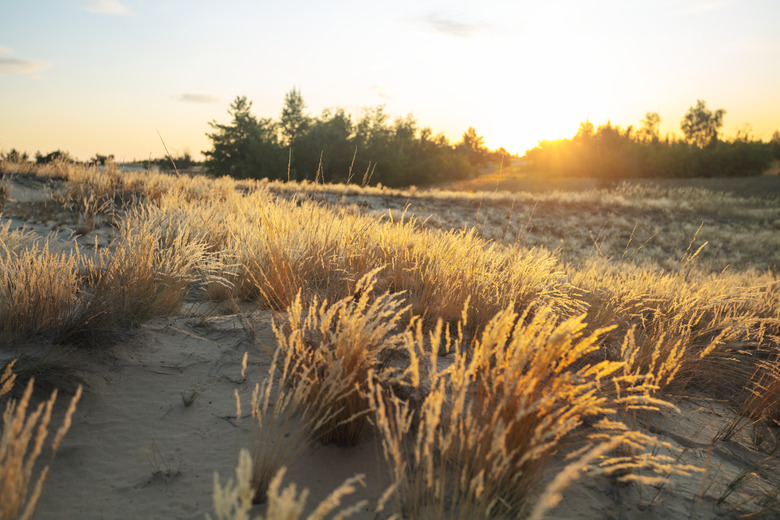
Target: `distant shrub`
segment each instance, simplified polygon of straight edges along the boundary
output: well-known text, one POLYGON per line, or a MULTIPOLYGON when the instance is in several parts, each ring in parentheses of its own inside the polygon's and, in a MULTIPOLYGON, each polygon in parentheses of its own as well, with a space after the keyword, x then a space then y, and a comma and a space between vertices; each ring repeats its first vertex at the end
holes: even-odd
POLYGON ((0 160, 5 161, 12 163, 24 163, 28 161, 30 157, 28 153, 19 151, 13 148, 9 151, 4 153, 0 153, 0 160))
POLYGON ((98 166, 104 166, 108 163, 114 162, 115 158, 113 154, 105 155, 100 154, 96 154, 89 160, 88 164, 98 166))
POLYGON ((35 156, 35 160, 36 164, 40 165, 49 164, 55 162, 63 162, 72 163, 76 162, 69 153, 68 151, 57 150, 43 156, 40 152, 36 152, 35 156))

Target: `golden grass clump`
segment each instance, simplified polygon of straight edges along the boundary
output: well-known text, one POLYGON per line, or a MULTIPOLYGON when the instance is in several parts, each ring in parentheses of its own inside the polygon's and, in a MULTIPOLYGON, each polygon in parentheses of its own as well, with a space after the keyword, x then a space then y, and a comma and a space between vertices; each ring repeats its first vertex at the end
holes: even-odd
MULTIPOLYGON (((41 403, 28 413, 35 381, 31 378, 20 400, 11 399, 7 402, 3 416, 2 438, 0 436, 0 510, 2 519, 28 519, 32 517, 49 471, 49 465, 42 467, 32 490, 33 471, 36 460, 42 452, 47 436, 53 408, 57 395, 56 389, 47 401, 41 403)), ((71 423, 71 419, 81 395, 81 387, 79 387, 71 402, 60 427, 53 438, 50 451, 52 460, 71 423)), ((12 371, 13 363, 10 363, 0 378, 0 396, 7 394, 13 385, 15 377, 12 371)))
POLYGON ((236 193, 195 203, 174 195, 160 199, 159 209, 145 209, 158 227, 168 227, 170 219, 189 229, 192 236, 203 237, 208 250, 220 255, 225 267, 221 275, 226 282, 212 288, 211 296, 256 300, 265 307, 283 311, 301 290, 306 298, 315 296, 333 301, 352 294, 357 280, 375 268, 384 267, 375 284, 380 290, 405 291, 414 312, 433 325, 440 316, 447 321, 458 321, 464 302, 472 302, 470 325, 476 328, 484 325, 493 314, 514 300, 519 311, 535 302, 541 302, 568 316, 584 311, 582 303, 568 297, 569 286, 557 260, 547 250, 491 245, 467 231, 442 232, 421 229, 416 221, 407 219, 385 222, 370 216, 361 216, 342 208, 333 208, 306 201, 272 199, 266 190, 258 188, 243 195, 236 193))
MULTIPOLYGON (((240 450, 239 463, 236 469, 236 480, 229 479, 224 487, 220 484, 219 475, 215 472, 213 498, 216 520, 249 520, 253 493, 251 485, 252 467, 252 458, 247 450, 240 450)), ((295 484, 291 484, 284 488, 280 487, 287 468, 282 467, 275 475, 268 489, 268 502, 265 515, 258 516, 255 520, 297 520, 302 518, 309 490, 304 489, 299 495, 295 484)), ((367 501, 361 501, 349 507, 338 509, 343 498, 356 490, 356 484, 363 484, 363 475, 358 475, 347 480, 338 487, 307 516, 305 520, 321 520, 331 513, 334 520, 347 518, 366 507, 367 501)))
POLYGON ((304 290, 307 296, 315 294, 333 300, 346 296, 354 287, 354 281, 378 265, 377 257, 369 243, 373 224, 353 217, 340 218, 332 212, 312 204, 297 205, 289 202, 277 201, 259 208, 247 226, 235 234, 236 238, 233 242, 236 260, 243 266, 242 280, 238 282, 239 296, 256 297, 263 306, 281 310, 290 305, 299 291, 304 290))
POLYGON ((83 341, 116 328, 136 325, 147 319, 161 315, 166 315, 179 310, 189 290, 197 283, 205 284, 210 278, 214 266, 202 242, 192 239, 186 231, 173 235, 163 236, 160 229, 155 227, 153 222, 130 219, 123 224, 120 236, 113 248, 100 251, 93 257, 79 256, 82 274, 82 288, 79 313, 70 325, 64 336, 67 341, 83 341))
MULTIPOLYGON (((587 357, 599 348, 598 341, 607 330, 601 329, 588 334, 582 316, 561 322, 547 310, 541 309, 534 315, 519 315, 510 307, 495 315, 471 349, 464 348, 460 339, 454 340, 455 360, 449 367, 441 371, 431 368, 431 389, 416 411, 407 403, 374 385, 370 394, 392 480, 397 487, 397 505, 401 514, 411 518, 513 518, 527 510, 532 491, 548 461, 569 442, 571 434, 586 422, 596 423, 617 412, 619 406, 628 407, 639 406, 657 409, 666 404, 651 397, 641 381, 622 377, 623 362, 586 363, 587 357), (621 398, 613 398, 607 390, 614 385, 624 387, 621 398)), ((419 359, 427 350, 417 339, 410 357, 419 359)), ((645 438, 640 435, 629 437, 621 433, 623 441, 641 445, 645 438)), ((440 329, 431 335, 431 343, 435 342, 440 329)))
POLYGON ((0 256, 6 256, 13 253, 16 253, 20 250, 40 240, 33 231, 23 229, 19 229, 11 230, 12 221, 8 220, 5 224, 0 224, 0 256))
POLYGON ((0 251, 0 331, 2 335, 1 344, 42 333, 59 334, 73 318, 77 311, 77 300, 78 268, 75 254, 53 253, 48 242, 37 242, 27 247, 17 247, 19 245, 2 243, 0 251))
POLYGON ((676 380, 680 386, 703 383, 728 373, 726 380, 732 383, 727 392, 739 390, 752 375, 752 362, 745 346, 750 345, 752 349, 771 351, 776 342, 766 331, 779 331, 780 322, 772 305, 771 285, 763 283, 747 285, 753 279, 725 274, 708 275, 689 269, 671 273, 666 273, 627 264, 615 264, 603 261, 592 261, 573 274, 572 283, 584 291, 582 298, 590 305, 589 320, 594 326, 616 324, 616 329, 605 338, 606 346, 602 354, 609 359, 627 361, 627 371, 637 374, 651 374, 657 386, 664 387, 676 380))
POLYGON ((351 446, 358 443, 369 421, 370 405, 368 395, 368 380, 371 372, 385 384, 390 384, 396 371, 390 364, 403 347, 405 335, 397 330, 401 320, 408 309, 400 298, 387 293, 377 296, 372 295, 378 271, 372 271, 357 282, 355 295, 340 300, 331 305, 315 297, 311 304, 304 307, 300 294, 289 308, 286 320, 273 326, 279 348, 282 353, 285 381, 300 393, 306 408, 307 422, 315 425, 313 436, 324 443, 331 443, 341 446, 351 446))

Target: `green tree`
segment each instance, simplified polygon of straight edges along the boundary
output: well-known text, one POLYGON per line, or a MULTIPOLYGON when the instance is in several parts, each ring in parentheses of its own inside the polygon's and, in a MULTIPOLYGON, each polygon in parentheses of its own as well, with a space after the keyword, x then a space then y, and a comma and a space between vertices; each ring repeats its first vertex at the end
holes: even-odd
POLYGON ((586 142, 593 138, 595 134, 595 128, 592 122, 585 120, 587 121, 581 122, 577 133, 573 139, 577 141, 586 142))
POLYGON ((502 166, 503 168, 507 168, 511 166, 513 159, 513 155, 502 146, 492 152, 491 154, 494 164, 502 166))
POLYGON ((647 112, 644 119, 641 120, 641 127, 637 133, 638 138, 643 141, 657 143, 659 139, 660 124, 662 120, 660 115, 656 112, 647 112))
POLYGON ((266 119, 257 119, 251 112, 252 103, 244 96, 237 96, 227 111, 233 118, 227 126, 213 121, 208 124, 216 131, 206 134, 212 143, 212 149, 204 152, 206 170, 215 175, 230 175, 238 178, 267 176, 272 177, 281 177, 280 149, 276 139, 276 127, 272 120, 266 119))
POLYGON ((770 143, 772 154, 774 158, 780 160, 780 131, 775 131, 771 139, 770 143))
POLYGON ((385 111, 385 105, 380 105, 376 107, 363 107, 361 117, 356 124, 353 142, 358 148, 358 159, 355 164, 355 172, 373 172, 369 177, 373 183, 381 182, 393 186, 392 177, 394 173, 392 164, 394 159, 388 146, 392 136, 392 130, 389 125, 389 117, 385 111))
POLYGON ((13 148, 10 151, 4 154, 0 154, 0 158, 8 162, 15 163, 23 163, 29 161, 29 154, 26 152, 21 152, 13 148))
POLYGON ((89 160, 88 164, 93 165, 100 166, 104 166, 108 163, 113 162, 115 159, 114 154, 107 155, 97 154, 97 153, 89 160))
POLYGON ((471 165, 476 167, 483 166, 489 159, 489 152, 487 148, 484 144, 484 137, 478 135, 474 127, 469 127, 462 137, 462 141, 456 147, 461 151, 463 151, 468 158, 471 165))
POLYGON ((389 117, 385 111, 385 104, 374 107, 364 107, 362 110, 362 115, 355 129, 356 135, 355 137, 363 149, 368 148, 372 142, 379 142, 387 140, 390 133, 388 125, 389 117))
POLYGON ((55 161, 59 161, 72 163, 76 161, 71 156, 67 151, 57 150, 46 155, 42 155, 40 152, 36 152, 35 159, 37 164, 47 164, 55 161))
POLYGON ((310 119, 304 112, 306 107, 300 90, 294 88, 285 94, 284 105, 282 109, 279 125, 283 144, 288 147, 292 146, 296 139, 307 130, 310 123, 310 119))
POLYGON ((693 144, 701 148, 715 144, 718 139, 718 133, 723 124, 723 118, 726 112, 722 109, 715 110, 714 112, 707 109, 705 101, 701 100, 697 100, 696 106, 690 108, 681 121, 681 129, 688 143, 693 144))
POLYGON ((352 142, 353 128, 351 117, 342 109, 325 109, 318 118, 311 119, 305 132, 297 137, 295 147, 292 155, 291 178, 298 180, 308 179, 313 180, 318 179, 318 169, 321 169, 319 178, 324 179, 328 182, 339 182, 347 180, 352 160, 356 153, 355 146, 352 142))

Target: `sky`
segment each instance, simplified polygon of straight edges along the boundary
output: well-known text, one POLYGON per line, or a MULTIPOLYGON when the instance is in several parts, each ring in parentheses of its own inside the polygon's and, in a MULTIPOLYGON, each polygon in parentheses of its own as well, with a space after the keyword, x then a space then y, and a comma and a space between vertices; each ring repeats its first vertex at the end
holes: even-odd
POLYGON ((780 125, 780 0, 506 0, 460 1, 396 0, 391 1, 227 0, 0 0, 0 152, 15 149, 45 153, 62 148, 83 161, 98 153, 126 160, 165 156, 162 139, 173 154, 189 152, 197 157, 210 147, 208 122, 229 123, 228 106, 237 95, 248 96, 255 116, 279 118, 286 91, 300 88, 309 114, 316 115, 326 108, 341 107, 358 119, 363 108, 384 105, 392 118, 413 114, 418 123, 457 142, 471 125, 490 148, 502 147, 521 154, 542 140, 572 137, 582 121, 638 126, 647 111, 661 114, 661 133, 680 133, 680 119, 701 98, 710 109, 725 109, 725 136, 748 128, 754 137, 767 140, 780 125))

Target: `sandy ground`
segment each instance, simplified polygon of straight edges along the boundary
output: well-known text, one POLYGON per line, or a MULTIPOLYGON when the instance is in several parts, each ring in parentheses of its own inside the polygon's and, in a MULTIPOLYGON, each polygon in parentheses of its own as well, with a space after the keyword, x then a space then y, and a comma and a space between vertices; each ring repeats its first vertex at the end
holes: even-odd
MULTIPOLYGON (((247 404, 254 386, 268 376, 270 354, 275 347, 270 313, 247 306, 238 314, 218 315, 210 303, 189 302, 178 316, 151 320, 102 353, 89 353, 81 374, 87 386, 68 433, 54 461, 37 510, 37 519, 140 519, 203 518, 212 511, 213 472, 218 471, 223 482, 234 473, 239 448, 249 447, 251 419, 236 420, 235 390, 247 404), (241 380, 241 359, 246 352, 249 361, 245 379, 241 380), (188 407, 184 398, 195 396, 188 407)), ((673 449, 662 449, 680 462, 698 466, 705 472, 689 477, 675 477, 662 486, 626 485, 607 478, 584 478, 567 490, 561 505, 549 514, 550 519, 622 519, 733 518, 767 507, 759 500, 770 500, 780 484, 776 458, 770 452, 777 444, 776 431, 743 428, 730 441, 714 440, 718 431, 736 417, 724 404, 703 395, 676 399, 680 413, 669 412, 652 420, 636 416, 636 426, 668 442, 673 449)), ((366 487, 347 500, 347 504, 366 497, 372 505, 355 518, 375 518, 371 509, 387 484, 377 440, 369 438, 355 448, 345 449, 315 444, 305 449, 292 464, 285 480, 310 489, 309 505, 315 504, 347 478, 357 473, 366 474, 366 487)), ((52 233, 62 245, 74 240, 71 228, 52 219, 35 218, 28 209, 49 199, 53 187, 50 182, 14 181, 0 224, 8 220, 44 235, 52 233)), ((77 239, 85 243, 99 239, 99 247, 108 247, 114 230, 107 225, 77 239)), ((555 463, 540 480, 540 487, 550 480, 564 463, 555 463)), ((265 511, 262 504, 252 512, 256 516, 265 511)))
MULTIPOLYGON (((112 348, 110 358, 89 367, 88 391, 77 408, 72 427, 54 463, 36 517, 40 519, 162 518, 203 518, 211 509, 214 470, 219 472, 223 481, 233 476, 239 449, 250 445, 251 418, 236 420, 236 389, 247 407, 254 384, 267 377, 270 358, 263 347, 273 344, 269 314, 260 314, 251 319, 254 333, 247 332, 248 320, 237 316, 223 316, 205 319, 197 315, 202 306, 193 306, 191 315, 154 320, 144 324, 134 337, 112 348), (241 362, 245 351, 250 355, 245 380, 241 380, 241 362), (197 391, 195 401, 187 407, 183 400, 197 391)), ((353 450, 316 446, 304 451, 288 473, 289 479, 310 487, 313 501, 323 499, 337 483, 356 473, 367 473, 378 479, 378 455, 370 442, 353 450)))

